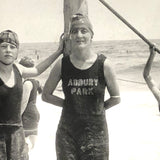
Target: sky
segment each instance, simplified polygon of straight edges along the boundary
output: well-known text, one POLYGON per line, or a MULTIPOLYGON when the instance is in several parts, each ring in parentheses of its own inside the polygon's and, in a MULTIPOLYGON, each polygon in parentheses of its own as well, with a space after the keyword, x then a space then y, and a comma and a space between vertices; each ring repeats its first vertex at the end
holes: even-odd
MULTIPOLYGON (((17 33, 21 42, 57 42, 59 39, 59 37, 64 30, 63 4, 63 0, 5 0, 0 0, 0 19, 1 17, 0 26, 0 32, 7 29, 11 29, 17 33)), ((160 0, 117 0, 104 0, 125 19, 137 30, 145 37, 148 39, 160 39, 160 19, 159 15, 160 11, 160 0)), ((96 41, 107 40, 121 40, 136 39, 140 39, 137 35, 112 13, 98 0, 87 0, 88 6, 88 15, 90 19, 93 26, 94 32, 94 39, 92 39, 96 41)))

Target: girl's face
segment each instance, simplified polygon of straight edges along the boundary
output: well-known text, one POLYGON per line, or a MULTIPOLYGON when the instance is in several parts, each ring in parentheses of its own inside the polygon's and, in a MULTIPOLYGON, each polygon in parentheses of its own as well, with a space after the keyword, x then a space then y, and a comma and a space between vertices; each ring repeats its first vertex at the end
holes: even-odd
POLYGON ((16 46, 10 43, 4 42, 0 44, 0 63, 2 63, 6 65, 9 65, 14 63, 14 62, 17 58, 18 54, 18 50, 16 46))
POLYGON ((71 44, 73 48, 84 48, 90 46, 92 39, 92 34, 90 30, 86 27, 84 26, 80 26, 80 25, 78 26, 73 28, 70 34, 71 44))

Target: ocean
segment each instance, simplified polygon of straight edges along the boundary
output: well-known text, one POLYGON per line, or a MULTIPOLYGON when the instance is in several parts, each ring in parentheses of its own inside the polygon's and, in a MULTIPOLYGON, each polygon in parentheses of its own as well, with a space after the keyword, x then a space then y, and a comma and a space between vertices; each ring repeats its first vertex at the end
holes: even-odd
MULTIPOLYGON (((135 88, 136 87, 140 89, 144 89, 145 83, 143 77, 143 69, 149 55, 149 46, 143 41, 139 39, 137 40, 123 40, 97 41, 93 41, 93 51, 97 53, 98 54, 104 54, 111 62, 116 73, 119 84, 122 90, 125 90, 127 87, 127 90, 131 90, 135 88)), ((58 43, 46 42, 44 43, 22 43, 20 47, 19 59, 24 56, 28 56, 32 58, 35 62, 35 64, 38 63, 56 50, 58 46, 58 43)), ((160 58, 157 53, 157 55, 154 61, 152 69, 152 72, 154 79, 158 81, 160 78, 159 70, 160 66, 159 62, 160 58)), ((45 82, 53 65, 52 66, 48 68, 45 72, 38 77, 36 78, 41 81, 42 86, 45 82)), ((157 43, 157 47, 160 46, 160 39, 155 39, 157 40, 149 40, 153 43, 157 43)))

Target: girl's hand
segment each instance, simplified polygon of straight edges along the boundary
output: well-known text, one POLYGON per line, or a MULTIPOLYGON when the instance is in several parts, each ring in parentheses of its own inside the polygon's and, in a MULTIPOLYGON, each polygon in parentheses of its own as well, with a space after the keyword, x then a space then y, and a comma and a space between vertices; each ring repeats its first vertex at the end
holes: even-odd
POLYGON ((156 49, 156 44, 154 42, 153 46, 151 46, 149 47, 150 53, 151 54, 155 55, 156 54, 155 47, 156 49))
POLYGON ((59 41, 59 45, 58 50, 60 53, 63 53, 65 44, 64 32, 60 37, 59 41))

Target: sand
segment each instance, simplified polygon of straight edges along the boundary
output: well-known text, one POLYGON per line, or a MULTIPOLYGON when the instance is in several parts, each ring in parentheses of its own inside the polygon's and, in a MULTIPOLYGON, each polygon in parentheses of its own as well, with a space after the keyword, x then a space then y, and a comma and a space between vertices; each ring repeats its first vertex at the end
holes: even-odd
MULTIPOLYGON (((125 82, 120 82, 121 96, 121 103, 113 107, 106 111, 106 116, 109 130, 110 150, 110 160, 160 160, 160 115, 158 111, 158 106, 156 101, 152 94, 144 84, 139 87, 135 84, 122 84, 125 82)), ((55 147, 55 136, 57 127, 61 112, 61 108, 46 103, 42 101, 39 95, 37 104, 41 115, 41 118, 39 126, 39 133, 36 145, 34 149, 30 153, 30 160, 36 160, 34 159, 43 160, 45 159, 50 160, 56 160, 55 147)))

